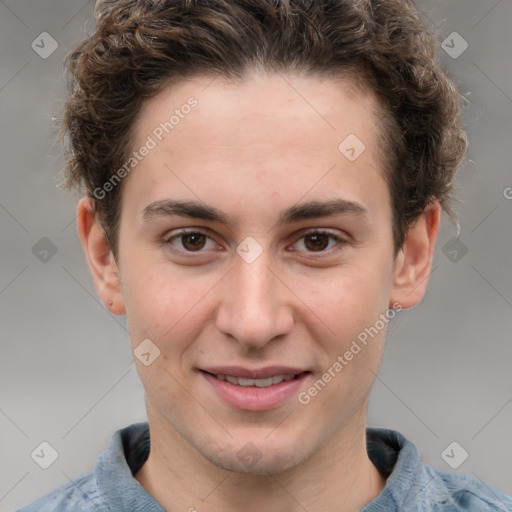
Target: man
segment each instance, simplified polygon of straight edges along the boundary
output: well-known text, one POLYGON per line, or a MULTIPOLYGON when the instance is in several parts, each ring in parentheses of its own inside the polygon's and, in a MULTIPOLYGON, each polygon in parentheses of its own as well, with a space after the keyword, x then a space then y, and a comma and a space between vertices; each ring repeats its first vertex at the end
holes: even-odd
POLYGON ((435 40, 421 25, 408 0, 357 1, 197 0, 138 1, 118 0, 97 5, 97 30, 69 56, 71 92, 65 108, 63 130, 69 137, 68 184, 82 186, 87 193, 78 206, 78 230, 99 296, 112 313, 127 315, 135 361, 145 390, 148 424, 135 424, 117 432, 92 472, 21 510, 140 511, 393 511, 500 511, 512 510, 512 498, 467 476, 444 474, 420 462, 416 448, 396 431, 365 428, 369 396, 382 355, 387 325, 396 313, 419 303, 427 286, 443 206, 448 212, 452 177, 466 149, 456 90, 435 61, 435 40))

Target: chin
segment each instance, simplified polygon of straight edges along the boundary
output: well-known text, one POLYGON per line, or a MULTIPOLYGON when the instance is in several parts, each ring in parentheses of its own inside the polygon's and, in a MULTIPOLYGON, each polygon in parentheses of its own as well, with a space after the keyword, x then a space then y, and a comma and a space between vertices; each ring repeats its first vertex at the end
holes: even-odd
POLYGON ((280 474, 291 470, 302 463, 307 457, 304 451, 304 443, 299 443, 301 450, 299 451, 296 446, 270 446, 274 443, 261 443, 248 441, 238 446, 232 446, 221 449, 212 449, 211 444, 206 452, 201 450, 202 455, 215 466, 221 469, 232 472, 247 475, 257 475, 264 476, 280 474))

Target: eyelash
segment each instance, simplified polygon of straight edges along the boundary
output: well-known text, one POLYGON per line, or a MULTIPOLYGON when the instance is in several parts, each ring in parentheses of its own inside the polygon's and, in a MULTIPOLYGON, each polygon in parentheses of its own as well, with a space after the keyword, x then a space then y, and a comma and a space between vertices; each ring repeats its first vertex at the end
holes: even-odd
MULTIPOLYGON (((208 232, 198 228, 190 228, 186 229, 182 229, 172 236, 166 236, 164 239, 164 243, 172 248, 172 250, 180 253, 191 254, 195 253, 199 254, 207 252, 203 250, 193 251, 189 251, 185 249, 177 249, 172 245, 172 241, 186 235, 195 234, 200 234, 206 236, 209 240, 215 241, 208 232)), ((333 251, 340 251, 348 242, 342 238, 327 231, 319 229, 313 229, 300 234, 302 235, 296 241, 301 240, 307 236, 312 235, 325 235, 336 242, 336 246, 330 249, 318 251, 305 251, 310 254, 327 254, 333 251)))

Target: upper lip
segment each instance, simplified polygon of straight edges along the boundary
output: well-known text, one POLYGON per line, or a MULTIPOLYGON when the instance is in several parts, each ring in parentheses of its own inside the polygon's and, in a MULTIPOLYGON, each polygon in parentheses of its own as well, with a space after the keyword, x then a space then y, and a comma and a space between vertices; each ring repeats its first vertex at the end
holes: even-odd
POLYGON ((282 375, 296 375, 307 371, 302 368, 283 366, 271 366, 260 368, 251 369, 238 366, 218 366, 214 367, 210 367, 200 368, 200 370, 216 375, 227 375, 244 378, 255 379, 262 379, 282 375))

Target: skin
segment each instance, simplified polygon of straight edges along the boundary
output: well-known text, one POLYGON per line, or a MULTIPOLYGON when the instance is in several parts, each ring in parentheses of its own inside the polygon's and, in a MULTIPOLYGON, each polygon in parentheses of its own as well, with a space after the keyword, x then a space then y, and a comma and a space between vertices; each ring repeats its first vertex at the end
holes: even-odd
POLYGON ((147 102, 136 125, 136 149, 170 113, 194 96, 199 104, 139 164, 124 181, 117 261, 112 254, 88 197, 79 202, 78 229, 99 296, 114 314, 127 314, 133 350, 147 337, 159 347, 161 354, 149 367, 134 359, 145 390, 151 441, 151 455, 134 478, 167 510, 230 511, 358 510, 377 496, 386 481, 367 457, 365 431, 369 393, 380 363, 385 337, 385 327, 305 406, 294 397, 278 408, 260 412, 237 410, 219 399, 197 369, 205 366, 235 364, 251 368, 280 365, 296 366, 310 371, 300 390, 305 392, 350 346, 360 332, 373 325, 389 307, 410 308, 420 301, 427 286, 440 219, 440 205, 434 200, 409 230, 403 248, 394 259, 390 202, 377 145, 376 99, 350 81, 321 80, 315 76, 251 74, 240 83, 204 76, 175 84, 147 102), (354 202, 365 208, 366 214, 350 212, 278 225, 279 212, 299 203, 338 198, 354 202), (228 223, 159 214, 144 220, 143 211, 150 203, 168 199, 198 201, 223 211, 228 223), (337 148, 350 133, 364 142, 366 150, 352 163, 337 148), (249 264, 235 250, 248 235, 255 239, 264 252, 249 264), (175 236, 183 227, 207 230, 198 253, 190 250, 190 239, 175 236), (236 454, 250 441, 262 457, 249 468, 236 454), (303 231, 326 230, 343 241, 320 236, 320 250, 303 231))

